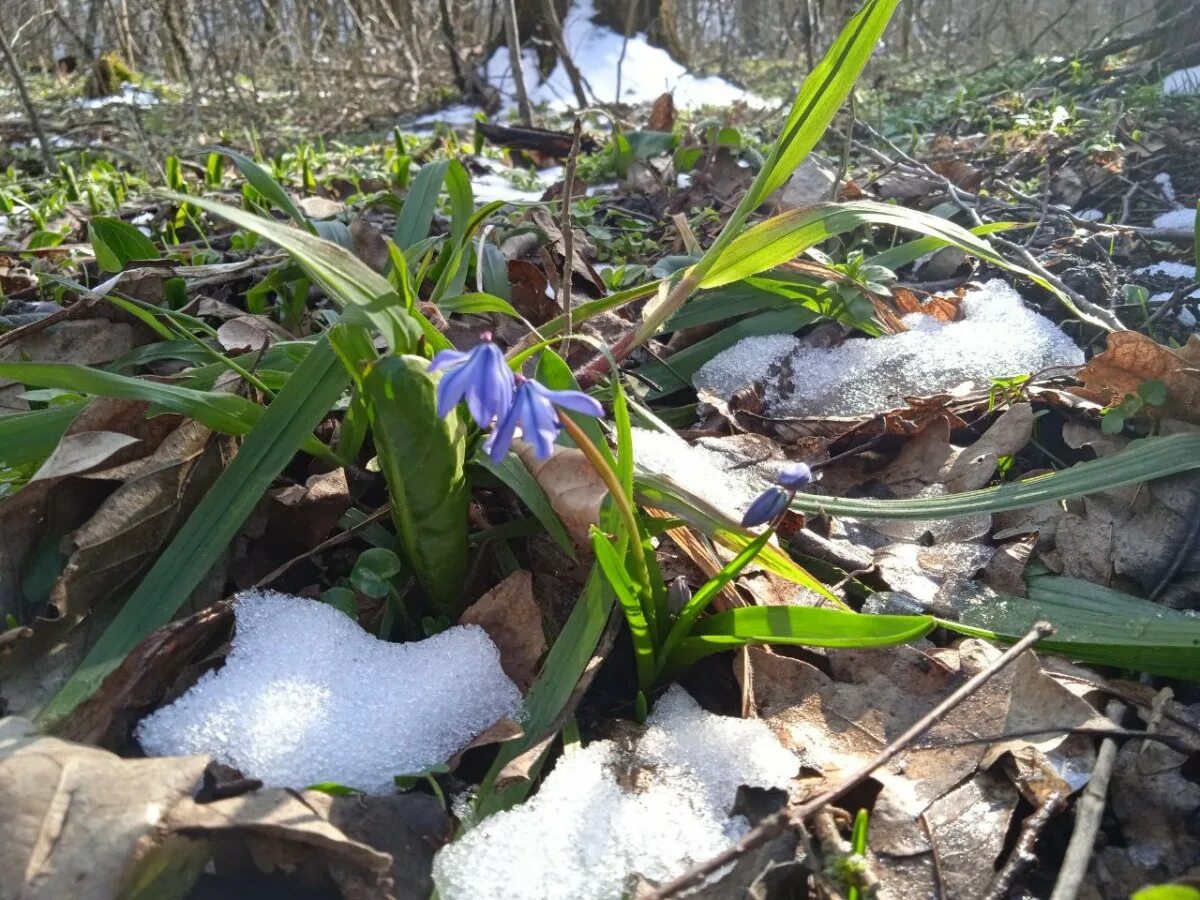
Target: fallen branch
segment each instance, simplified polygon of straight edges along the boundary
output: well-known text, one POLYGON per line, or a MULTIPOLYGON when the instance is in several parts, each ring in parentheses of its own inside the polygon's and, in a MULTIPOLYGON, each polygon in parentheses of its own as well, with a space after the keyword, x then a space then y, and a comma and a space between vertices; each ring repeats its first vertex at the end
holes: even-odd
POLYGON ((1052 635, 1056 629, 1048 622, 1037 622, 1029 632, 989 665, 970 679, 862 766, 844 779, 840 784, 821 793, 792 810, 783 810, 765 819, 729 849, 694 867, 679 877, 646 895, 645 900, 664 900, 701 883, 712 874, 765 843, 781 832, 850 792, 875 771, 886 764, 1040 640, 1052 635))
MULTIPOLYGON (((1104 811, 1109 783, 1117 755, 1117 743, 1112 737, 1102 741, 1091 777, 1076 806, 1074 829, 1056 882, 1050 900, 1074 900, 1083 882, 1104 811)), ((1106 715, 1115 722, 1119 722, 1126 708, 1120 701, 1114 700, 1107 705, 1106 715)))

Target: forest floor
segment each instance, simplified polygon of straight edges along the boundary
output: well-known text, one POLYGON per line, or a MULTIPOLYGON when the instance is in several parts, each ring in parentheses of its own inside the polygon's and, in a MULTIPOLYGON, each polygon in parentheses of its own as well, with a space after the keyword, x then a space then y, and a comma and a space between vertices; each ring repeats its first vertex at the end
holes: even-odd
MULTIPOLYGON (((621 340, 671 298, 659 289, 716 243, 788 123, 789 101, 770 99, 786 66, 763 66, 719 108, 648 95, 584 118, 581 140, 547 92, 534 131, 463 109, 298 114, 285 95, 245 98, 259 125, 241 129, 171 86, 146 81, 104 101, 80 102, 75 84, 33 81, 59 171, 48 174, 14 93, 0 95, 0 715, 0 829, 0 867, 34 896, 518 897, 666 897, 685 886, 671 882, 750 835, 693 897, 1129 897, 1145 887, 1200 878, 1200 343, 1199 98, 1118 57, 1095 62, 1025 61, 964 77, 952 71, 865 81, 789 181, 752 210, 753 241, 627 356, 621 340), (542 350, 535 376, 554 388, 588 387, 598 348, 620 355, 620 379, 595 379, 606 421, 581 419, 630 490, 664 612, 711 601, 689 658, 644 688, 637 642, 612 604, 622 585, 602 559, 615 523, 609 483, 566 437, 547 461, 525 444, 496 464, 470 429, 410 428, 423 386, 376 397, 369 374, 338 381, 314 363, 340 318, 376 324, 390 302, 416 337, 386 331, 354 352, 428 358, 436 349, 542 350), (743 517, 800 461, 815 474, 770 520, 775 536, 749 559, 743 517), (462 530, 463 552, 421 557, 437 529, 462 530), (444 578, 458 583, 453 603, 436 602, 444 578)), ((1200 898, 1186 885, 1138 897, 1200 898)))

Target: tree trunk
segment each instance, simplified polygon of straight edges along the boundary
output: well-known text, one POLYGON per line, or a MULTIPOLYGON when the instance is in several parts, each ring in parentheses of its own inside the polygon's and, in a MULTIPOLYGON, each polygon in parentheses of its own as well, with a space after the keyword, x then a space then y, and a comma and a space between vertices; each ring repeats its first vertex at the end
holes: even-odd
POLYGON ((1154 43, 1153 52, 1163 56, 1165 66, 1178 67, 1200 64, 1200 16, 1196 12, 1195 0, 1157 0, 1155 7, 1155 17, 1158 23, 1165 26, 1163 32, 1154 43))
POLYGON ((532 125, 532 112, 525 86, 520 41, 516 0, 508 0, 508 7, 505 19, 505 30, 511 70, 520 118, 523 124, 528 127, 532 125))

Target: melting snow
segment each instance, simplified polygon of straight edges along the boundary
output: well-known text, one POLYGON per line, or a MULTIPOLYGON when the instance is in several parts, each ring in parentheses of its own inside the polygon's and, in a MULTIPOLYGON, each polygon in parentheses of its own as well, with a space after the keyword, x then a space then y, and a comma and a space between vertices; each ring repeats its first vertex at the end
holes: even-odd
POLYGON ((223 669, 205 675, 179 699, 141 721, 136 738, 149 755, 208 754, 271 787, 301 788, 328 780, 373 793, 391 793, 395 775, 416 774, 446 760, 500 718, 518 713, 521 694, 501 669, 498 651, 485 632, 477 626, 457 626, 418 643, 396 644, 376 639, 343 613, 326 604, 268 591, 239 594, 233 643, 223 669))
POLYGON ((78 106, 85 109, 96 109, 111 105, 152 106, 158 104, 158 98, 151 92, 139 89, 128 83, 124 83, 119 94, 95 98, 82 98, 76 102, 78 106))
POLYGON ((441 900, 614 900, 627 895, 633 874, 663 882, 731 846, 750 827, 742 816, 729 816, 739 786, 786 789, 799 764, 762 721, 717 716, 704 711, 683 689, 675 685, 657 704, 644 734, 630 752, 611 741, 599 741, 564 755, 531 801, 492 816, 440 851, 434 861, 434 880, 441 900), (620 784, 619 771, 629 776, 620 784))
POLYGON ((855 416, 875 413, 903 405, 903 396, 927 396, 973 382, 976 388, 985 387, 991 378, 1033 373, 1049 367, 1082 365, 1085 357, 1076 345, 1047 318, 1025 307, 1018 293, 998 278, 968 293, 962 302, 963 320, 946 324, 917 312, 903 318, 909 332, 876 338, 854 338, 830 349, 809 347, 788 335, 744 339, 708 362, 692 378, 696 388, 726 397, 735 388, 757 381, 766 381, 765 404, 770 416, 855 416), (779 367, 786 377, 772 377, 779 367))
POLYGON ((1196 211, 1185 207, 1180 207, 1156 216, 1153 221, 1154 227, 1161 229, 1180 229, 1189 230, 1195 227, 1196 211))
POLYGON ((1134 275, 1161 276, 1176 279, 1196 280, 1196 270, 1195 266, 1169 260, 1156 263, 1134 270, 1134 275))
MULTIPOLYGON (((621 63, 624 36, 611 29, 591 22, 596 15, 594 0, 574 0, 563 24, 565 42, 595 101, 601 103, 621 102, 633 104, 652 101, 665 92, 672 91, 676 107, 726 106, 740 101, 756 108, 767 104, 763 99, 715 76, 694 76, 671 58, 666 50, 651 45, 642 32, 630 37, 621 63), (618 69, 620 73, 620 98, 617 97, 618 69)), ((567 73, 560 60, 548 78, 542 80, 538 69, 536 53, 529 48, 522 56, 522 72, 531 104, 546 104, 551 110, 560 111, 574 108, 577 104, 567 73)), ((497 50, 486 66, 486 80, 501 91, 505 102, 500 118, 515 109, 515 91, 508 51, 502 47, 497 50)), ((415 124, 425 126, 441 121, 450 124, 471 124, 475 109, 461 104, 420 117, 415 124)))
POLYGON ((691 445, 678 436, 654 430, 634 428, 632 432, 635 463, 647 471, 670 477, 679 486, 713 505, 735 520, 739 520, 753 499, 769 484, 749 468, 731 469, 726 466, 736 462, 733 458, 697 445, 691 445))
POLYGON ((1168 95, 1195 96, 1200 95, 1200 65, 1194 67, 1176 70, 1167 75, 1163 83, 1163 94, 1168 95))

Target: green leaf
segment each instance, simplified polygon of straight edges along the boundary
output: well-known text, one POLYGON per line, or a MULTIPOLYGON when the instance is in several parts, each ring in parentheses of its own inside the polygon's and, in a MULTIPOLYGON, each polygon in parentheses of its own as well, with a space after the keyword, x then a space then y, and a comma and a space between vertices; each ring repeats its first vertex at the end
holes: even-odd
POLYGON ((254 160, 234 150, 222 147, 200 148, 219 154, 232 160, 252 187, 270 203, 286 213, 296 224, 308 231, 312 230, 311 224, 287 191, 266 171, 254 160))
POLYGON ((446 176, 450 160, 439 160, 422 165, 413 179, 395 227, 393 239, 400 248, 405 250, 427 237, 436 207, 437 199, 446 176))
POLYGON ((1057 629, 1055 635, 1039 642, 1037 651, 1060 654, 1071 659, 1140 672, 1195 681, 1200 680, 1200 621, 1166 606, 1079 579, 1046 575, 1027 578, 1027 598, 998 594, 982 586, 976 591, 951 598, 960 621, 938 621, 942 625, 960 633, 1011 642, 1019 639, 1039 620, 1049 620, 1057 629))
MULTIPOLYGON (((865 260, 864 266, 879 266, 893 271, 916 260, 925 255, 947 246, 947 242, 944 238, 927 236, 894 246, 865 260)), ((970 232, 977 236, 985 235, 1027 226, 1023 223, 1007 222, 992 222, 971 228, 970 232)))
MULTIPOLYGON (((533 477, 523 463, 514 454, 508 454, 499 465, 493 464, 487 454, 480 450, 473 459, 473 463, 488 471, 512 490, 542 525, 548 534, 572 559, 576 558, 573 542, 541 486, 533 477)), ((0 418, 0 428, 5 420, 0 418)))
POLYGON ((511 288, 508 276, 507 261, 502 251, 494 244, 484 241, 482 245, 482 251, 481 258, 477 261, 480 271, 483 291, 511 302, 511 288))
POLYGON ((702 658, 711 654, 748 645, 775 644, 854 648, 889 646, 918 639, 928 633, 937 624, 931 616, 867 615, 835 609, 792 606, 754 606, 731 609, 701 620, 688 638, 679 643, 664 665, 663 678, 670 678, 685 670, 702 658))
POLYGON ((414 357, 387 357, 372 367, 361 382, 369 407, 371 426, 380 465, 388 486, 400 551, 439 613, 456 620, 464 605, 462 585, 468 566, 468 513, 469 493, 464 471, 465 440, 455 412, 442 419, 437 415, 435 383, 427 373, 427 361, 414 357))
POLYGON ((469 314, 498 313, 518 319, 522 318, 520 314, 507 300, 485 293, 467 293, 443 299, 437 304, 443 312, 450 313, 469 314))
POLYGON ((1147 404, 1157 406, 1165 404, 1168 398, 1168 390, 1166 385, 1160 380, 1155 379, 1144 382, 1138 386, 1137 391, 1138 397, 1147 404))
POLYGON ((278 245, 294 257, 316 283, 339 305, 358 309, 384 335, 393 351, 401 352, 415 345, 420 336, 420 328, 407 313, 397 292, 385 278, 371 269, 349 250, 311 234, 237 208, 206 199, 163 193, 166 198, 176 202, 189 202, 210 213, 219 216, 248 231, 256 233, 278 245))
MULTIPOLYGON (((1131 896, 1131 900, 1200 900, 1200 890, 1190 885, 1176 884, 1165 884, 1146 887, 1137 891, 1131 896)), ((1200 245, 1200 238, 1197 243, 1200 245)))
POLYGON ((1077 464, 1065 470, 982 489, 937 497, 891 500, 836 498, 797 494, 791 505, 792 509, 811 515, 840 515, 858 518, 911 519, 942 519, 985 513, 997 513, 1107 490, 1159 478, 1200 467, 1200 434, 1178 434, 1135 441, 1122 450, 1101 458, 1077 464))
POLYGON ((530 769, 531 781, 518 781, 499 790, 495 789, 496 779, 504 767, 515 758, 549 736, 548 732, 561 726, 561 714, 593 655, 612 611, 613 596, 598 568, 593 567, 581 595, 547 656, 540 673, 525 698, 524 735, 502 745, 477 794, 475 813, 481 818, 514 805, 524 799, 532 788, 545 753, 530 769))
POLYGON ((742 572, 745 567, 758 555, 771 539, 773 532, 767 531, 758 537, 703 585, 682 608, 677 617, 664 644, 662 654, 664 659, 669 657, 676 646, 690 634, 697 619, 707 608, 721 590, 742 572))
POLYGON ((654 683, 655 663, 655 643, 639 597, 640 591, 617 551, 607 537, 599 528, 591 526, 591 541, 597 564, 621 605, 632 640, 639 685, 649 687, 654 683))
POLYGON ((343 587, 333 587, 323 592, 320 597, 321 601, 334 607, 356 621, 359 615, 356 595, 353 590, 343 587))
POLYGON ((359 555, 351 572, 349 579, 354 588, 369 597, 377 599, 387 596, 391 588, 392 580, 403 568, 400 558, 391 550, 384 548, 369 548, 359 555))
POLYGON ((646 131, 631 131, 625 135, 634 158, 639 159, 646 159, 667 154, 674 150, 679 140, 678 136, 672 132, 646 131))
POLYGON ((89 220, 88 233, 98 265, 106 272, 120 272, 132 261, 156 260, 161 258, 161 254, 152 242, 134 226, 116 218, 98 216, 89 220))
MULTIPOLYGON (((113 373, 74 364, 10 362, 0 364, 0 377, 18 381, 24 384, 63 389, 100 396, 106 396, 145 401, 167 410, 189 417, 218 432, 237 436, 248 433, 263 416, 264 408, 246 398, 234 394, 205 391, 113 373)), ((327 459, 331 458, 328 449, 310 434, 303 443, 303 449, 311 454, 327 459)))
POLYGON ((231 542, 265 492, 343 392, 349 378, 324 337, 317 342, 245 440, 236 456, 203 498, 75 672, 37 717, 44 728, 64 717, 98 688, 103 680, 141 640, 174 617, 231 542))
POLYGON ((0 468, 14 468, 23 464, 43 461, 55 449, 68 427, 83 410, 87 403, 83 401, 58 405, 50 408, 0 417, 0 468))
MULTIPOLYGON (((682 520, 692 527, 736 553, 740 553, 760 537, 745 529, 702 499, 693 495, 669 479, 654 473, 639 471, 635 477, 636 492, 640 503, 668 512, 682 520)), ((763 547, 757 559, 758 564, 779 576, 818 593, 837 606, 846 606, 826 586, 797 564, 785 553, 768 542, 763 547)))

